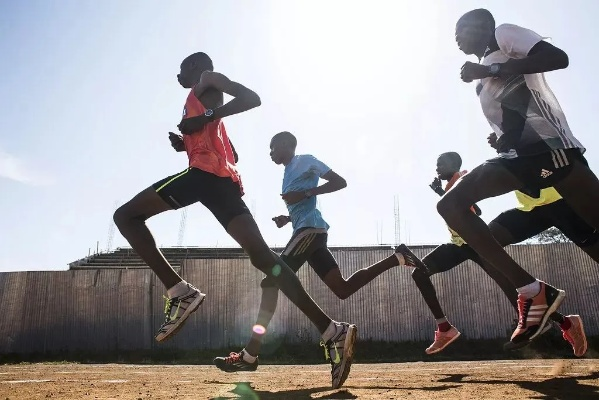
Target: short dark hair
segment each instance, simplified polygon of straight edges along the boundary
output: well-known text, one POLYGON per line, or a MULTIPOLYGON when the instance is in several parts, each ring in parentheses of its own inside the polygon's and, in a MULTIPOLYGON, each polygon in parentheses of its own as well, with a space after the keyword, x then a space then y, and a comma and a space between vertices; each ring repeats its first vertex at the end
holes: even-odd
POLYGON ((463 15, 459 18, 458 22, 465 20, 472 20, 478 22, 486 22, 491 24, 495 27, 495 21, 493 16, 489 10, 482 8, 478 8, 480 9, 475 9, 468 12, 463 15))
POLYGON ((456 152, 445 152, 440 155, 439 158, 447 158, 447 159, 452 166, 453 167, 458 170, 461 168, 462 164, 462 160, 460 155, 456 152))
POLYGON ((274 135, 272 139, 273 141, 278 140, 276 141, 281 140, 285 141, 295 149, 297 145, 297 140, 295 136, 289 132, 287 131, 283 131, 274 135))
POLYGON ((204 70, 214 71, 213 63, 210 57, 205 53, 201 52, 197 52, 190 55, 183 60, 182 64, 191 63, 201 65, 204 70))

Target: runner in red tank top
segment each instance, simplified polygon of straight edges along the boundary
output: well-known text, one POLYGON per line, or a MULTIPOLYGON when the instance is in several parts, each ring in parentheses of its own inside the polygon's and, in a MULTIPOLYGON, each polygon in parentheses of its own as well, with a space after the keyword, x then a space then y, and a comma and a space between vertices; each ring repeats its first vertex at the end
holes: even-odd
POLYGON ((199 202, 208 208, 228 232, 248 254, 253 265, 273 279, 281 290, 317 327, 330 354, 333 388, 340 387, 348 376, 353 356, 353 346, 356 336, 356 326, 334 321, 325 314, 306 292, 294 272, 268 247, 242 198, 243 192, 241 181, 236 165, 236 155, 221 119, 260 106, 261 102, 257 94, 239 83, 230 80, 222 74, 213 71, 212 60, 204 53, 194 53, 182 62, 178 80, 183 87, 191 90, 187 98, 183 112, 183 118, 178 127, 183 136, 170 132, 169 137, 172 147, 177 151, 186 151, 190 165, 183 171, 163 179, 141 192, 115 212, 114 219, 117 227, 133 248, 155 273, 167 289, 166 319, 156 336, 156 341, 163 341, 178 331, 186 320, 203 302, 205 295, 178 275, 162 255, 145 223, 148 218, 168 210, 181 208, 199 202), (223 93, 234 97, 229 103, 223 104, 223 93))

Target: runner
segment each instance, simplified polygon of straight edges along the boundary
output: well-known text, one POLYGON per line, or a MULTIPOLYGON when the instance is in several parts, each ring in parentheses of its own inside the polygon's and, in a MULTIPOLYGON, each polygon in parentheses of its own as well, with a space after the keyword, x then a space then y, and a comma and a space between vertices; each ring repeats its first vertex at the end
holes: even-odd
MULTIPOLYGON (((383 260, 369 267, 359 270, 346 279, 342 275, 338 264, 327 246, 328 226, 317 207, 316 196, 339 191, 347 186, 346 181, 325 164, 311 155, 296 155, 297 138, 289 132, 280 132, 273 137, 270 144, 272 161, 276 164, 285 166, 282 188, 282 197, 287 206, 289 215, 273 217, 273 220, 280 229, 291 221, 293 229, 292 237, 281 255, 282 260, 296 273, 306 261, 310 265, 323 282, 341 299, 346 299, 382 273, 398 265, 416 266, 410 257, 404 257, 401 252, 408 249, 403 245, 398 246, 395 253, 383 260), (326 181, 322 186, 317 185, 320 178, 326 181)), ((272 277, 265 277, 261 284, 262 295, 258 317, 249 342, 240 352, 232 352, 228 357, 216 357, 213 362, 220 369, 226 372, 255 371, 258 366, 258 356, 266 329, 272 318, 276 309, 279 289, 272 277)))
POLYGON ((309 318, 320 331, 326 350, 334 355, 332 366, 332 388, 339 388, 347 377, 352 362, 354 342, 356 338, 356 326, 342 322, 336 322, 326 315, 305 291, 296 275, 279 257, 270 250, 242 198, 243 188, 235 163, 234 155, 222 119, 258 107, 261 103, 259 96, 251 90, 219 73, 213 71, 212 60, 204 53, 194 53, 182 62, 178 81, 184 88, 191 89, 183 110, 183 119, 178 126, 183 136, 169 133, 171 144, 177 151, 186 151, 189 159, 189 167, 179 173, 160 180, 134 197, 115 212, 114 220, 121 233, 167 288, 166 319, 156 336, 157 342, 172 337, 204 300, 205 294, 181 278, 173 269, 156 246, 156 242, 145 223, 148 218, 166 211, 183 207, 199 202, 209 209, 225 229, 241 246, 248 254, 253 265, 276 282, 281 291, 309 318), (234 97, 229 103, 223 104, 223 93, 234 97))
POLYGON ((494 18, 488 10, 478 9, 467 13, 457 22, 455 38, 460 49, 466 54, 474 54, 483 60, 482 64, 466 62, 462 68, 461 77, 464 82, 479 80, 477 88, 483 111, 498 138, 497 143, 500 156, 477 167, 461 179, 438 203, 438 211, 448 224, 482 257, 494 268, 502 272, 518 291, 519 323, 510 340, 515 343, 533 339, 540 334, 550 314, 557 310, 565 296, 565 292, 536 279, 517 264, 494 238, 486 224, 469 210, 470 205, 482 200, 526 187, 540 189, 553 186, 580 217, 595 229, 599 229, 599 180, 589 168, 583 154, 585 149, 572 134, 560 106, 545 80, 543 73, 568 67, 568 55, 544 40, 539 34, 515 25, 503 24, 496 28, 494 18))

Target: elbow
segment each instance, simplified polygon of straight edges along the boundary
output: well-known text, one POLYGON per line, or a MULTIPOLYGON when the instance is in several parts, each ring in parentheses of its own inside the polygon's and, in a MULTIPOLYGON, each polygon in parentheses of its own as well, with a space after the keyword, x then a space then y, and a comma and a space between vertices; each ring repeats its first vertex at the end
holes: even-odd
POLYGON ((564 69, 568 67, 569 65, 569 58, 567 54, 563 50, 559 49, 557 50, 560 50, 555 53, 555 63, 556 69, 564 69))
POLYGON ((252 91, 252 92, 248 94, 247 99, 249 105, 253 108, 259 107, 261 104, 261 100, 258 94, 252 91))
POLYGON ((340 189, 346 188, 347 186, 347 182, 344 178, 340 178, 339 182, 338 184, 340 189))
POLYGON ((563 57, 562 64, 563 62, 562 69, 563 69, 567 68, 569 65, 569 59, 568 55, 564 52, 563 53, 563 57))

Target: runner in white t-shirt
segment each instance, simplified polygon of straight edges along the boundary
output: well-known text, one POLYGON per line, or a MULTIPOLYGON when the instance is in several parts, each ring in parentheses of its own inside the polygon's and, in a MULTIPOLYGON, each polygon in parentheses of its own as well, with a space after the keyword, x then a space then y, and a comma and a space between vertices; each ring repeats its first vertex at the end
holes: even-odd
POLYGON ((599 230, 599 181, 590 169, 583 155, 584 147, 572 134, 560 105, 545 81, 544 72, 566 68, 569 61, 565 52, 545 41, 540 35, 519 26, 507 24, 496 27, 492 14, 486 9, 476 9, 465 14, 457 21, 455 38, 460 49, 467 55, 476 55, 483 63, 466 62, 461 71, 461 79, 465 82, 477 81, 477 89, 483 112, 497 136, 498 157, 487 161, 462 178, 438 203, 438 211, 445 220, 477 253, 505 275, 518 290, 519 323, 510 340, 515 343, 531 340, 538 336, 551 314, 558 308, 566 293, 536 279, 519 266, 494 239, 485 223, 469 210, 470 205, 487 198, 498 196, 524 187, 541 189, 553 186, 576 212, 592 227, 599 230))

